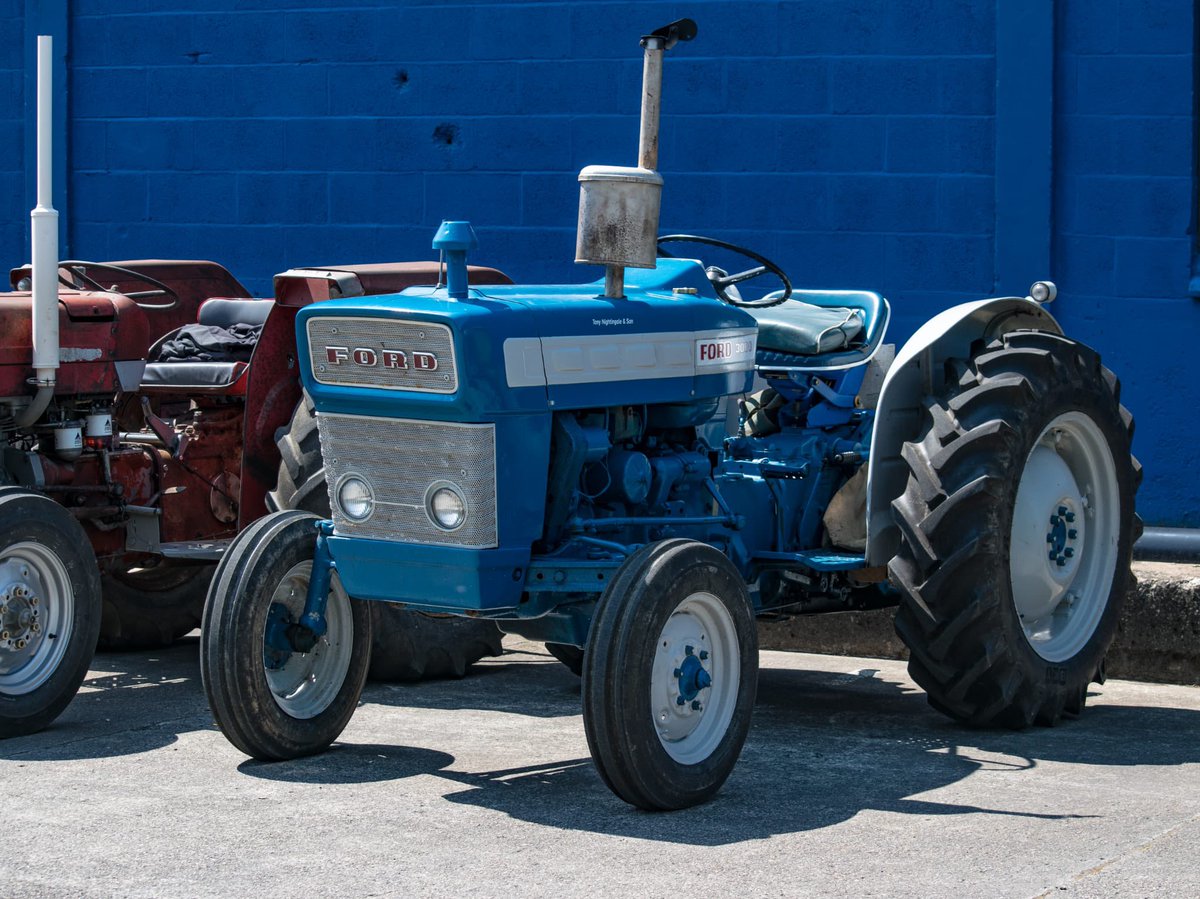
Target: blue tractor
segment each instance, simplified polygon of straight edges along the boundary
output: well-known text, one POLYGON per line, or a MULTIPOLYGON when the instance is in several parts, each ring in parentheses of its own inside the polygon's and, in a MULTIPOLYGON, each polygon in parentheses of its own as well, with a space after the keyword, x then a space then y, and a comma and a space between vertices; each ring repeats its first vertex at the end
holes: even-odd
POLYGON ((740 754, 755 701, 758 657, 755 619, 897 605, 896 628, 910 649, 909 670, 936 708, 969 725, 1023 727, 1077 715, 1102 668, 1129 582, 1139 468, 1130 455, 1132 419, 1119 402, 1119 384, 1094 351, 1065 336, 1046 308, 1056 288, 1038 281, 1027 296, 981 300, 950 308, 924 325, 898 352, 885 342, 889 304, 872 291, 796 291, 779 267, 755 252, 691 234, 658 238, 657 123, 663 53, 696 30, 684 19, 642 38, 646 73, 638 167, 590 166, 582 171, 577 261, 606 265, 604 280, 578 285, 471 285, 465 260, 476 239, 466 222, 445 222, 433 242, 445 260, 445 284, 309 305, 296 318, 301 376, 317 415, 333 520, 287 510, 256 521, 227 551, 212 582, 203 625, 202 676, 217 723, 236 747, 259 759, 289 759, 323 750, 339 736, 357 705, 369 663, 371 602, 392 602, 420 612, 494 619, 504 630, 541 641, 582 675, 583 719, 591 753, 602 778, 622 800, 646 809, 678 809, 705 801, 721 787, 740 754), (679 253, 690 244, 698 255, 742 253, 753 265, 735 274, 679 253), (778 278, 780 288, 749 300, 744 281, 778 278))

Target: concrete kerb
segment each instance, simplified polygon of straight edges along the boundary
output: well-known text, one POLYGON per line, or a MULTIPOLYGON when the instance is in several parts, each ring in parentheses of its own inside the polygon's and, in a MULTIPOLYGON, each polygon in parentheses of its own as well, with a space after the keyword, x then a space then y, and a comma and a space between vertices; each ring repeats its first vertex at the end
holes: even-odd
MULTIPOLYGON (((1151 562, 1138 562, 1132 567, 1137 580, 1126 601, 1116 637, 1106 663, 1107 676, 1125 679, 1191 685, 1200 685, 1200 565, 1151 562)), ((843 655, 906 659, 908 652, 894 632, 892 609, 867 612, 852 612, 798 617, 782 623, 761 623, 760 640, 762 649, 776 649, 843 655)))

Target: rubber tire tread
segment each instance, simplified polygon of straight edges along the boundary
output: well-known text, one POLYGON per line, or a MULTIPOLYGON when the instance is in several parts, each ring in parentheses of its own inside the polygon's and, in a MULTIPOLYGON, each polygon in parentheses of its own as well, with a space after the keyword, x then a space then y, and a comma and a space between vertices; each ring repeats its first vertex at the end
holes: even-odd
POLYGON ((585 731, 591 756, 603 781, 621 799, 644 810, 674 810, 694 806, 711 798, 725 782, 736 763, 748 732, 757 689, 758 667, 757 631, 742 577, 724 555, 709 545, 678 537, 643 546, 628 557, 600 599, 591 627, 584 656, 582 691, 585 731), (671 594, 672 584, 691 578, 704 585, 705 589, 722 598, 722 588, 735 594, 726 602, 740 635, 741 667, 737 704, 723 741, 705 761, 690 765, 679 764, 666 753, 654 728, 648 704, 650 675, 647 658, 633 658, 639 639, 656 641, 667 618, 687 595, 671 594))
POLYGON ((66 569, 74 588, 74 618, 70 643, 57 669, 41 686, 29 693, 18 695, 0 693, 0 739, 29 735, 43 730, 63 712, 75 696, 87 673, 95 650, 101 619, 101 597, 98 567, 89 541, 81 525, 59 503, 20 487, 2 487, 0 491, 0 524, 6 535, 4 544, 29 541, 54 549, 66 569))
POLYGON ((354 633, 350 666, 342 687, 325 711, 310 719, 293 719, 278 706, 270 691, 263 665, 263 634, 267 604, 260 601, 261 610, 253 607, 265 589, 275 589, 269 582, 273 567, 281 575, 302 558, 309 539, 315 549, 315 515, 292 509, 261 518, 240 534, 225 552, 211 584, 202 627, 200 664, 201 677, 216 723, 231 743, 249 756, 266 761, 293 759, 323 751, 341 734, 355 709, 366 680, 371 634, 368 604, 351 599, 354 633))
POLYGON ((561 663, 577 677, 581 677, 584 663, 585 651, 580 647, 569 644, 546 642, 545 647, 549 654, 561 663))
POLYGON ((201 625, 204 603, 216 565, 170 566, 175 569, 186 568, 192 576, 181 582, 159 590, 150 585, 139 587, 124 581, 117 574, 101 573, 102 611, 98 651, 119 652, 161 648, 169 645, 201 625))
POLYGON ((1113 639, 1125 597, 1133 582, 1130 568, 1133 544, 1142 531, 1132 503, 1141 468, 1129 454, 1134 420, 1119 402, 1120 384, 1093 350, 1068 338, 1046 332, 1013 331, 978 349, 970 360, 950 360, 947 374, 957 373, 943 396, 926 398, 928 418, 922 436, 902 449, 911 471, 904 494, 893 503, 893 513, 902 536, 900 549, 889 564, 889 575, 903 597, 895 619, 896 632, 910 650, 909 674, 926 692, 931 706, 966 725, 1023 728, 1035 724, 1049 726, 1082 712, 1089 682, 1102 681, 1104 656, 1113 639), (1011 595, 1008 540, 1019 472, 1044 427, 1060 413, 1083 410, 1105 434, 1115 461, 1121 510, 1116 569, 1105 609, 1089 641, 1072 659, 1052 664, 1041 658, 1025 638, 1011 595))
MULTIPOLYGON (((382 682, 414 682, 427 679, 462 678, 471 666, 484 656, 500 656, 502 634, 494 622, 467 618, 433 618, 389 604, 373 602, 371 612, 374 630, 369 679, 382 682)), ((296 407, 288 426, 277 431, 276 440, 281 459, 276 488, 268 494, 267 505, 271 510, 302 509, 323 518, 331 518, 331 508, 321 452, 315 408, 306 392, 296 407)))

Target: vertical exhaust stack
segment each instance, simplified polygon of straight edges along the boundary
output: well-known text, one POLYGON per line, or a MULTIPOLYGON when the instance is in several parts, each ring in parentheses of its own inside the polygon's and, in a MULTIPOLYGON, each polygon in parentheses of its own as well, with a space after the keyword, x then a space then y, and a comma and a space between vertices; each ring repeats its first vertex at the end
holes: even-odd
POLYGON ((592 165, 584 168, 578 177, 581 185, 576 254, 576 263, 606 265, 604 297, 618 299, 624 297, 624 271, 626 267, 655 268, 657 255, 657 236, 663 179, 657 172, 663 57, 678 41, 691 41, 698 34, 695 22, 689 19, 681 19, 642 37, 644 61, 638 160, 638 167, 592 165))
POLYGON ((17 419, 17 426, 24 428, 33 425, 45 410, 54 392, 59 361, 58 261, 58 212, 53 208, 52 187, 53 157, 52 83, 53 57, 51 36, 39 35, 37 41, 37 187, 36 207, 31 211, 32 281, 32 330, 34 382, 37 389, 34 398, 17 419))

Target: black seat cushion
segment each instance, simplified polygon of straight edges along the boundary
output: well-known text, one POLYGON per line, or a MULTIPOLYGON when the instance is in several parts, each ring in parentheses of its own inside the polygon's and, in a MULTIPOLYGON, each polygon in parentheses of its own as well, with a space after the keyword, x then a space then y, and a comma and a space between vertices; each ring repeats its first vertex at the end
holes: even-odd
POLYGON ((851 307, 820 306, 791 299, 782 304, 762 309, 747 308, 758 322, 758 348, 760 352, 774 352, 797 356, 812 356, 849 347, 864 331, 864 310, 851 307))
POLYGON ((237 361, 225 362, 180 361, 151 363, 146 365, 142 380, 142 387, 173 387, 180 388, 225 387, 233 383, 246 368, 246 363, 237 361))

